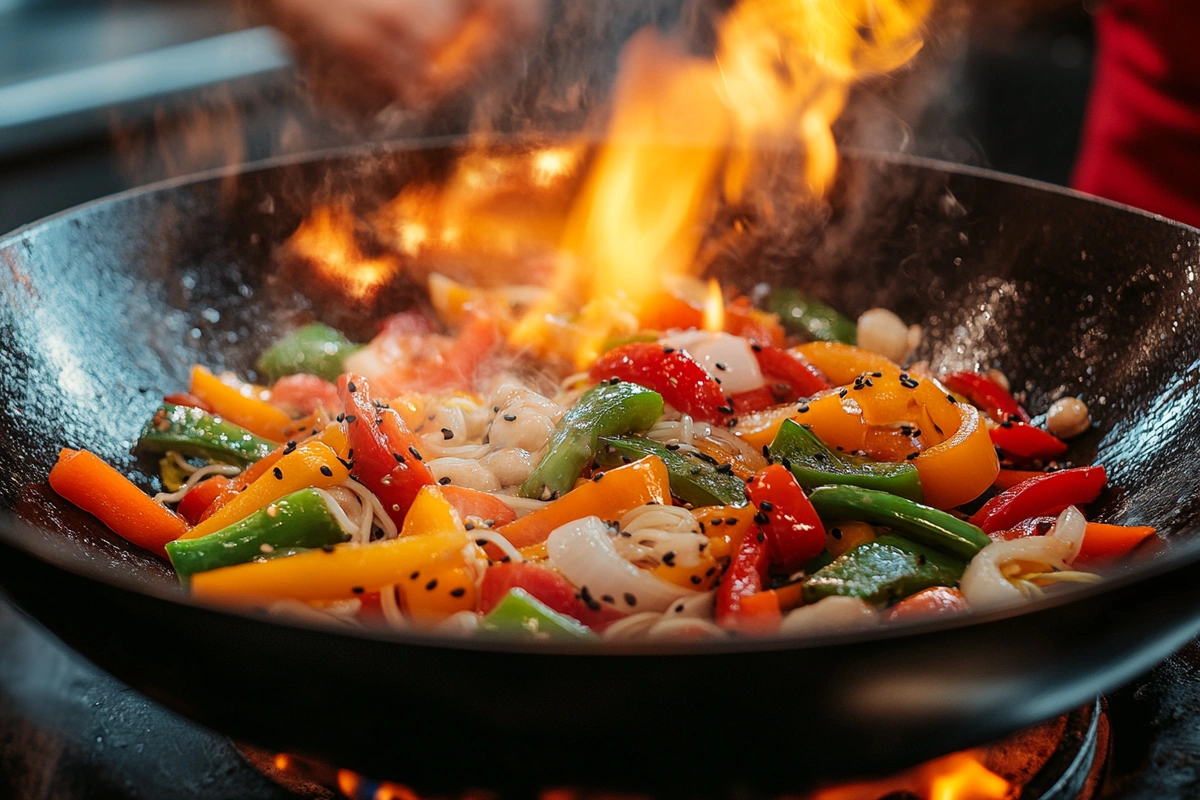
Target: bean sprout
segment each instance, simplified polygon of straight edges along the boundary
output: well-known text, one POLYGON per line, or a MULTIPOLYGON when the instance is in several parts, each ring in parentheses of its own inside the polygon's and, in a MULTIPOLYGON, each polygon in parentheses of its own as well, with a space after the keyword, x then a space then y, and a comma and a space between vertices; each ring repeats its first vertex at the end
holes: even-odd
MULTIPOLYGON (((193 470, 181 488, 171 493, 159 493, 154 496, 153 501, 160 504, 172 504, 180 502, 190 489, 202 480, 213 475, 219 475, 227 477, 233 477, 241 473, 241 469, 235 466, 220 464, 211 464, 198 468, 188 465, 193 470)), ((171 453, 180 461, 186 462, 179 458, 177 453, 171 453)))

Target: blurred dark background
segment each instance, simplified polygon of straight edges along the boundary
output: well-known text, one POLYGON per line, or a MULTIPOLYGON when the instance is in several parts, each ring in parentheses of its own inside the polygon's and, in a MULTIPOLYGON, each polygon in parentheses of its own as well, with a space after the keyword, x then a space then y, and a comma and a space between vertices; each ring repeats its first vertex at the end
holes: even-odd
MULTIPOLYGON (((247 25, 224 0, 0 0, 0 233, 73 205, 149 181, 242 161, 356 141, 366 136, 313 111, 298 83, 283 42, 270 28, 247 25)), ((930 47, 940 52, 936 75, 924 84, 925 109, 887 143, 919 154, 993 168, 1051 182, 1066 183, 1074 156, 1089 82, 1093 47, 1090 20, 1082 1, 1060 2, 1016 17, 984 17, 957 31, 933 31, 930 47)), ((403 123, 392 135, 406 133, 403 123)))

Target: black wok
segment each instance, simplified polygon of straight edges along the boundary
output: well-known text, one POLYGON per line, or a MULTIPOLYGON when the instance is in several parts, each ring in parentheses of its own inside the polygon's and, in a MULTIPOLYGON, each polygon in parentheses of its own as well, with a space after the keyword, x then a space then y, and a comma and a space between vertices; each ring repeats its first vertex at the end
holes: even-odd
MULTIPOLYGON (((885 770, 989 739, 1071 708, 1143 671, 1200 631, 1200 551, 1189 542, 1200 518, 1200 407, 1194 387, 1200 343, 1200 298, 1193 293, 1200 232, 1156 217, 1001 175, 907 159, 860 156, 847 159, 828 234, 761 246, 743 272, 799 284, 855 313, 879 303, 925 323, 924 355, 938 367, 1001 366, 1039 409, 1061 392, 1085 395, 1098 425, 1073 445, 1072 459, 1107 465, 1112 483, 1098 510, 1107 519, 1157 525, 1165 542, 1104 584, 1017 610, 875 634, 797 641, 733 641, 716 645, 627 645, 593 653, 567 647, 468 642, 318 629, 190 605, 162 563, 121 543, 42 485, 60 446, 87 447, 145 481, 145 471, 128 452, 137 430, 164 393, 184 387, 191 362, 244 370, 279 331, 315 316, 369 334, 363 315, 313 303, 273 265, 272 251, 305 214, 314 196, 351 188, 360 202, 388 196, 406 180, 446 169, 453 146, 335 154, 161 185, 69 211, 0 241, 0 582, 21 607, 85 656, 152 698, 235 737, 421 785, 515 787, 588 782, 654 787, 801 786, 816 778, 885 770)), ((409 302, 401 290, 386 303, 409 302)))

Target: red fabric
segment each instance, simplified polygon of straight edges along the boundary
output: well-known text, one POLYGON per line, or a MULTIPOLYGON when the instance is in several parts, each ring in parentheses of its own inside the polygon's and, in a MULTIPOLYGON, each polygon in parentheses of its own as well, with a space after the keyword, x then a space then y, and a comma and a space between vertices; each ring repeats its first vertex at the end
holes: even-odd
POLYGON ((1200 0, 1109 0, 1097 15, 1098 56, 1079 158, 1072 183, 1080 190, 1132 205, 1200 227, 1200 0))

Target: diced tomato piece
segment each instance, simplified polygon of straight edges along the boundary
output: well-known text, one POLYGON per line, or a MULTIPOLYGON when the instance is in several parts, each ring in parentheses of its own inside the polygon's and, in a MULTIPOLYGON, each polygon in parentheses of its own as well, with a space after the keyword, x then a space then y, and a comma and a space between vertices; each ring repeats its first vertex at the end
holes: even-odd
POLYGON ((965 598, 959 590, 947 587, 932 587, 912 595, 893 606, 885 612, 885 621, 892 622, 903 620, 912 620, 941 615, 953 614, 966 611, 968 607, 965 598))
POLYGON ((491 527, 499 527, 515 520, 516 514, 511 507, 495 496, 465 487, 447 485, 441 487, 442 494, 455 509, 464 522, 471 518, 491 522, 491 527))
POLYGON ((487 568, 480 586, 480 611, 485 614, 492 610, 512 588, 521 588, 554 611, 571 617, 590 627, 600 630, 617 620, 623 618, 624 614, 597 601, 589 608, 579 596, 577 591, 564 577, 550 569, 533 563, 526 562, 495 564, 487 568))
POLYGON ((316 376, 305 374, 297 374, 281 377, 271 388, 270 403, 294 415, 309 415, 321 408, 328 411, 340 409, 341 405, 336 385, 316 376))
POLYGON ((190 489, 176 507, 176 512, 181 516, 191 525, 196 525, 202 518, 205 512, 217 497, 224 491, 231 486, 232 481, 222 476, 213 476, 198 483, 190 489))
POLYGON ((619 346, 602 355, 590 369, 590 376, 598 381, 614 378, 638 384, 657 392, 672 406, 696 419, 708 422, 723 423, 732 418, 733 408, 718 384, 695 358, 683 351, 649 342, 637 342, 619 346))

